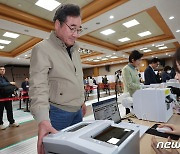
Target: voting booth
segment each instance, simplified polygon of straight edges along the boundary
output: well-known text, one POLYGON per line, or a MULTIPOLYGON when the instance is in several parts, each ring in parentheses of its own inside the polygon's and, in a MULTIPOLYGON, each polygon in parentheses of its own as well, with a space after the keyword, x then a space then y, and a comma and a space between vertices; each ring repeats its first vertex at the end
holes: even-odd
POLYGON ((45 151, 46 154, 58 153, 63 154, 72 154, 70 153, 77 154, 138 154, 140 153, 139 148, 139 130, 135 128, 131 128, 126 126, 126 128, 125 129, 122 125, 121 127, 117 124, 110 120, 94 120, 96 121, 82 122, 81 122, 72 126, 62 130, 55 134, 50 134, 43 138, 43 143, 45 151))
POLYGON ((172 104, 173 100, 171 97, 171 93, 169 88, 148 88, 144 89, 141 89, 136 91, 133 95, 133 111, 135 115, 136 115, 138 119, 148 120, 158 122, 166 122, 170 119, 173 114, 172 104))

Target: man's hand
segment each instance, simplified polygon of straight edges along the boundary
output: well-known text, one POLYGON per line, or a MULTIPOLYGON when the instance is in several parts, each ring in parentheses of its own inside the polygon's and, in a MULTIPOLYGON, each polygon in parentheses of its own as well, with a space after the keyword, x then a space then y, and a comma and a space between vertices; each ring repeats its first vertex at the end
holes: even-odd
POLYGON ((10 82, 10 84, 15 85, 17 84, 14 82, 10 82))
POLYGON ((178 135, 180 135, 180 125, 166 124, 162 124, 157 127, 162 128, 163 127, 167 127, 171 128, 172 131, 166 131, 165 133, 173 134, 178 135))
POLYGON ((37 146, 38 154, 44 154, 45 152, 44 153, 44 148, 42 143, 43 139, 43 137, 49 134, 49 133, 53 133, 54 134, 58 132, 58 131, 51 126, 50 121, 43 121, 39 123, 38 128, 38 141, 37 146))
POLYGON ((82 108, 83 118, 85 116, 87 108, 85 104, 85 102, 82 106, 82 108))

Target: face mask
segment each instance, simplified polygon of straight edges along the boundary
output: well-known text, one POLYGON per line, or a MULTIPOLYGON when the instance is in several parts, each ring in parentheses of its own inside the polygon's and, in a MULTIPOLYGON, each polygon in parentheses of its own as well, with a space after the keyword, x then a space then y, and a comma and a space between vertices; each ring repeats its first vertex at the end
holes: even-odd
POLYGON ((167 73, 171 73, 170 69, 169 71, 168 69, 167 73))

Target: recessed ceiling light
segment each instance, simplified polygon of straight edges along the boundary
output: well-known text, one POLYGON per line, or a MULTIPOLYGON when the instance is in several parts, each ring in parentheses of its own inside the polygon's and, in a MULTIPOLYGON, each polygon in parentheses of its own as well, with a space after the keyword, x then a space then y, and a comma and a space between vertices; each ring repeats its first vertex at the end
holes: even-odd
POLYGON ((178 32, 180 32, 180 30, 175 31, 178 32))
POLYGON ((137 34, 141 37, 147 36, 153 34, 149 31, 147 31, 137 34))
POLYGON ((100 60, 108 60, 108 58, 103 58, 100 60))
POLYGON ((115 33, 115 31, 111 29, 106 29, 108 30, 105 30, 99 33, 101 33, 105 35, 109 35, 113 33, 115 33))
POLYGON ((111 55, 107 55, 106 57, 111 57, 111 55))
POLYGON ((123 23, 124 26, 128 28, 132 27, 136 25, 140 24, 137 20, 133 19, 133 20, 123 23))
POLYGON ((154 57, 153 55, 152 57, 154 57))
POLYGON ((117 56, 113 56, 109 58, 113 58, 114 59, 115 58, 119 58, 117 56))
POLYGON ((11 43, 11 41, 5 40, 0 39, 0 43, 3 44, 7 44, 11 43))
POLYGON ((165 45, 163 44, 158 44, 160 45, 156 45, 156 47, 160 47, 165 45))
POLYGON ((118 40, 118 41, 123 42, 125 42, 131 40, 127 37, 119 39, 118 40))
POLYGON ((166 47, 168 46, 165 46, 157 48, 160 50, 168 48, 166 47))
POLYGON ((101 60, 95 59, 92 61, 97 62, 101 60))
POLYGON ((168 53, 165 54, 168 55, 168 53))
POLYGON ((155 46, 153 43, 152 46, 155 46))
POLYGON ((0 46, 0 49, 3 49, 4 47, 5 46, 0 46))
POLYGON ((153 50, 150 49, 146 49, 148 50, 143 50, 143 52, 149 52, 153 50))
POLYGON ((16 38, 20 36, 19 34, 8 32, 7 32, 2 35, 5 37, 16 38))
POLYGON ((108 18, 113 19, 115 17, 112 15, 108 18))
POLYGON ((175 16, 172 16, 168 18, 170 19, 170 20, 175 18, 173 17, 175 16))
POLYGON ((36 5, 50 11, 52 11, 60 5, 62 3, 60 3, 55 0, 45 0, 47 1, 42 0, 38 0, 35 4, 36 5))
POLYGON ((149 48, 142 48, 139 50, 147 50, 149 48))

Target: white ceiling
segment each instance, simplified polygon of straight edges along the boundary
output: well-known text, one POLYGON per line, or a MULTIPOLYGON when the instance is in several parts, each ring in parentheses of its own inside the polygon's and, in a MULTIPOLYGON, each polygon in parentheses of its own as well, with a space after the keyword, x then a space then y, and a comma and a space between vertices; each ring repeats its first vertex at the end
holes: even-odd
MULTIPOLYGON (((179 33, 175 32, 180 29, 180 16, 179 18, 180 10, 179 8, 180 4, 180 0, 147 0, 149 1, 141 0, 131 0, 113 9, 82 24, 83 27, 88 29, 83 31, 82 36, 89 33, 111 24, 129 17, 138 13, 154 6, 157 8, 166 23, 172 32, 175 37, 175 39, 160 42, 155 43, 157 44, 175 42, 179 42, 180 44, 180 31, 179 33), (172 20, 169 20, 170 15, 176 17, 172 20), (109 19, 110 14, 114 16, 114 19, 109 19), (98 22, 101 24, 96 24, 98 22)), ((3 30, 11 31, 34 37, 43 38, 47 38, 49 34, 49 33, 41 30, 11 22, 6 20, 0 19, 0 29, 5 29, 3 30)), ((30 55, 31 50, 26 52, 14 58, 0 57, 0 63, 3 64, 18 64, 27 65, 29 64, 29 60, 22 58, 26 55, 30 55), (21 58, 19 59, 16 58, 21 58)), ((85 48, 104 53, 107 55, 111 54, 115 51, 99 46, 95 46, 91 44, 82 42, 79 41, 80 47, 85 48)), ((152 43, 150 43, 145 45, 141 45, 127 49, 128 50, 118 51, 116 54, 119 56, 123 57, 123 54, 127 59, 128 55, 126 52, 131 51, 135 49, 139 49, 143 47, 148 47, 152 46, 152 43)), ((168 56, 164 54, 160 55, 158 55, 160 59, 161 58, 167 58, 168 56)), ((92 67, 91 65, 83 64, 84 68, 88 67, 92 67)), ((0 0, 1 3, 5 0, 0 0)), ((150 56, 146 58, 152 58, 150 56)), ((35 3, 36 0, 34 0, 35 3)), ((20 0, 18 1, 21 2, 20 0)))

